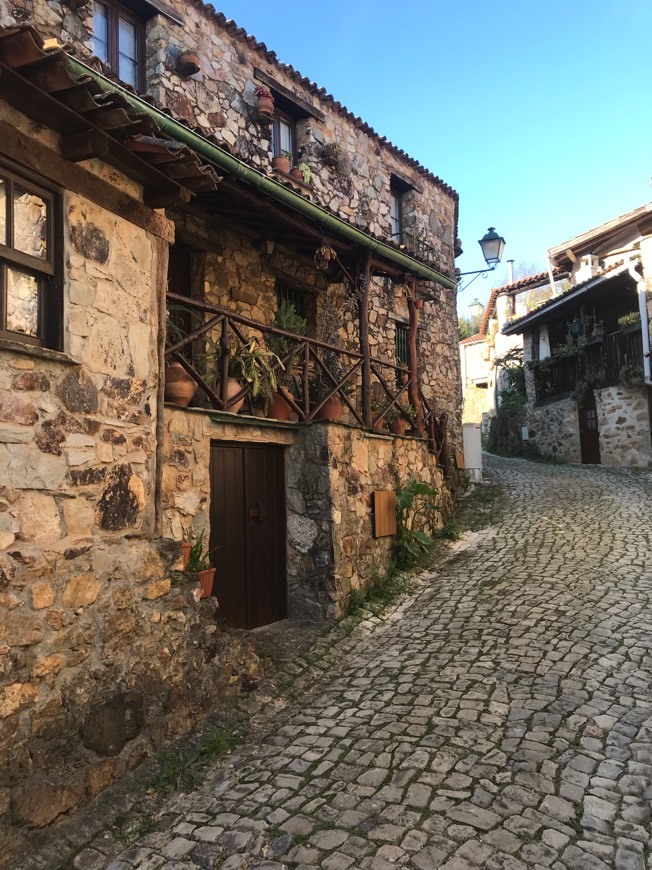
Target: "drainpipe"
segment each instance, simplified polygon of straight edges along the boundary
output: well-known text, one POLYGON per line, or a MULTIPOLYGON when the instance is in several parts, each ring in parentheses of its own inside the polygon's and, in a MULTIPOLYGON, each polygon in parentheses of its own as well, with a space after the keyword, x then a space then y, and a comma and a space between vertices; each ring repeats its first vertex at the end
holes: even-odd
POLYGON ((652 386, 652 361, 650 355, 650 339, 649 322, 647 310, 647 303, 646 282, 640 274, 636 271, 636 266, 640 261, 638 257, 634 257, 629 259, 628 270, 630 275, 636 283, 638 296, 642 338, 644 379, 647 385, 652 386))

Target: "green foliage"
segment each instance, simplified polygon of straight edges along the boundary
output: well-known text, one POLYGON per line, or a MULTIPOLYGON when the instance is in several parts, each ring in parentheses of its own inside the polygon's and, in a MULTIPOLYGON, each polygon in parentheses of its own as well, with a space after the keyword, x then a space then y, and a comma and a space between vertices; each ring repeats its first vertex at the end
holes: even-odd
POLYGON ((459 540, 463 531, 463 528, 459 521, 455 518, 450 518, 439 531, 439 535, 446 540, 455 541, 459 540))
POLYGON ((632 311, 618 318, 618 325, 622 328, 620 329, 630 326, 641 323, 640 311, 632 311))
MULTIPOLYGON (((293 304, 287 300, 283 300, 277 309, 272 325, 277 328, 300 336, 305 335, 307 323, 305 319, 298 314, 293 304)), ((269 350, 275 354, 277 358, 282 359, 289 353, 293 346, 292 340, 282 336, 271 334, 266 334, 266 343, 269 350)), ((278 372, 277 381, 284 386, 288 387, 292 384, 293 361, 286 361, 284 369, 278 372)))
POLYGON ((458 317, 458 339, 461 341, 478 333, 482 320, 482 315, 470 318, 468 317, 458 317))
POLYGON ((619 385, 628 388, 644 387, 644 375, 642 367, 643 366, 630 363, 625 363, 621 368, 619 372, 619 385))
POLYGON ((525 380, 525 368, 522 348, 514 348, 495 360, 495 367, 501 370, 501 374, 508 385, 500 392, 500 407, 513 408, 526 404, 527 398, 525 380))
POLYGON ((420 528, 439 508, 432 499, 437 498, 437 490, 423 482, 412 480, 396 491, 397 507, 397 535, 394 545, 394 559, 399 570, 404 570, 413 566, 419 558, 427 552, 432 543, 432 539, 420 528))
POLYGON ((604 370, 589 372, 577 382, 572 394, 573 398, 580 404, 584 403, 590 397, 594 390, 604 385, 606 377, 604 370))
POLYGON ((169 749, 161 753, 158 764, 158 772, 152 783, 152 788, 166 795, 174 790, 188 792, 198 787, 204 778, 206 769, 211 762, 221 757, 241 741, 241 736, 229 728, 215 727, 206 731, 197 745, 191 748, 169 749))
POLYGON ((261 398, 267 403, 273 396, 277 389, 278 383, 274 366, 283 367, 280 360, 276 354, 260 345, 254 337, 248 343, 240 346, 230 358, 229 363, 229 376, 237 379, 240 383, 248 385, 253 399, 261 398))
POLYGON ((198 573, 211 567, 210 557, 211 553, 204 543, 204 532, 203 529, 199 536, 193 542, 189 554, 188 563, 186 569, 186 573, 198 573))

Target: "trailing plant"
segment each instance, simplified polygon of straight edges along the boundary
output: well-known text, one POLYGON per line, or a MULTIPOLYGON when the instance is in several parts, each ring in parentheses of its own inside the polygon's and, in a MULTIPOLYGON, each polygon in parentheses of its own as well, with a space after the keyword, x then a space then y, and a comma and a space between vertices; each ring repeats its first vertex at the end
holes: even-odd
POLYGON ((580 404, 582 404, 587 401, 595 390, 603 386, 606 378, 605 370, 597 370, 599 371, 588 372, 584 377, 577 381, 574 389, 571 396, 580 404))
POLYGON ((619 385, 628 388, 644 387, 644 375, 642 367, 631 363, 626 363, 621 368, 619 372, 619 385))
POLYGON ((308 164, 304 162, 300 162, 295 168, 299 169, 302 175, 304 184, 309 185, 312 176, 312 172, 308 164))
POLYGON ((435 512, 440 510, 439 506, 433 501, 437 496, 437 490, 425 482, 413 480, 396 490, 397 512, 397 535, 394 545, 394 559, 399 570, 404 570, 413 566, 419 558, 427 552, 432 543, 431 537, 424 532, 422 527, 435 512))

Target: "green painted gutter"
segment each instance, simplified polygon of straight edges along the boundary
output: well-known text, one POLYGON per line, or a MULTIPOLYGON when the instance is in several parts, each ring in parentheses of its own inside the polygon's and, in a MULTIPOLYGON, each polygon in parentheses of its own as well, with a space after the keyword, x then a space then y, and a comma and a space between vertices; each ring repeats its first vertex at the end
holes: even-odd
POLYGON ((248 166, 166 114, 95 71, 76 58, 68 56, 68 61, 76 75, 91 77, 105 92, 118 92, 135 112, 150 116, 161 131, 177 141, 181 142, 228 174, 265 193, 296 210, 319 224, 325 232, 336 235, 370 251, 418 278, 438 283, 450 289, 456 289, 456 282, 406 254, 377 240, 260 172, 248 166))

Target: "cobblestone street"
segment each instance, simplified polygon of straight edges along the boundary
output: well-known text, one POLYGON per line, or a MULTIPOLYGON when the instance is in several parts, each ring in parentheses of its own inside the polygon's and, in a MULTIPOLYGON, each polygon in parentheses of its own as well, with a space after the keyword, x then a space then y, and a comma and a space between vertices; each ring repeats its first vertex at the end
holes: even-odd
POLYGON ((542 465, 524 461, 491 458, 487 478, 505 487, 507 505, 503 516, 491 529, 467 534, 423 580, 416 593, 381 619, 369 618, 334 646, 323 637, 312 650, 309 666, 294 685, 296 700, 261 719, 256 736, 225 759, 196 792, 169 800, 166 830, 151 832, 112 861, 93 847, 78 856, 75 867, 121 870, 220 868, 227 870, 280 870, 284 868, 444 868, 448 870, 546 868, 557 870, 649 870, 652 781, 652 578, 651 553, 652 474, 587 467, 542 465))

